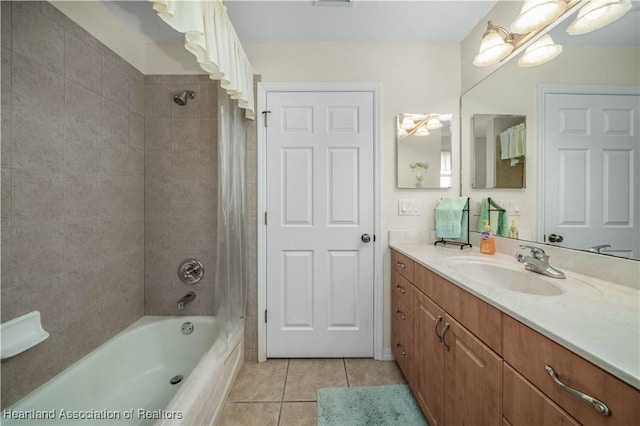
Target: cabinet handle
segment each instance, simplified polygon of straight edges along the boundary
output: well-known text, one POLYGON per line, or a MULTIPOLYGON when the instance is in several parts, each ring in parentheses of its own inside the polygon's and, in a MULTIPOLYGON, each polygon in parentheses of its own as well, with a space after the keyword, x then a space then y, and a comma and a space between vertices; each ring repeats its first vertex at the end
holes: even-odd
POLYGON ((442 342, 443 340, 441 335, 439 334, 437 329, 438 325, 442 320, 442 316, 440 315, 438 315, 436 319, 434 327, 434 331, 439 340, 439 342, 442 342))
POLYGON ((445 323, 441 335, 442 341, 445 347, 445 350, 448 351, 450 350, 450 346, 448 345, 446 341, 445 334, 448 330, 450 326, 450 324, 449 323, 445 323))
POLYGON ((591 404, 596 410, 603 415, 610 416, 611 412, 607 405, 603 403, 603 402, 584 393, 574 389, 566 385, 560 381, 555 372, 549 365, 545 365, 545 370, 551 377, 557 386, 571 394, 591 404))
POLYGON ((396 342, 396 347, 400 352, 403 356, 406 356, 406 353, 404 349, 400 344, 399 342, 396 342))
POLYGON ((397 316, 402 320, 406 320, 406 316, 403 314, 402 313, 399 308, 396 308, 396 312, 395 310, 397 316))
POLYGON ((401 293, 406 294, 406 290, 402 287, 398 284, 400 283, 396 283, 396 286, 394 287, 398 288, 401 293))
POLYGON ((407 266, 403 263, 399 261, 398 262, 397 260, 396 265, 403 269, 407 268, 405 267, 407 266))

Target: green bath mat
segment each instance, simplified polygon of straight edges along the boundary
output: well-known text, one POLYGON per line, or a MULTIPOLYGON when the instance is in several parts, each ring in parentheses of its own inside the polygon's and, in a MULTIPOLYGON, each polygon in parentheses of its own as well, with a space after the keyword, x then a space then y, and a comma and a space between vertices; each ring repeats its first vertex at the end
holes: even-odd
POLYGON ((355 425, 408 426, 428 425, 416 401, 407 385, 391 385, 385 386, 342 388, 325 388, 317 390, 317 426, 351 426, 355 425))

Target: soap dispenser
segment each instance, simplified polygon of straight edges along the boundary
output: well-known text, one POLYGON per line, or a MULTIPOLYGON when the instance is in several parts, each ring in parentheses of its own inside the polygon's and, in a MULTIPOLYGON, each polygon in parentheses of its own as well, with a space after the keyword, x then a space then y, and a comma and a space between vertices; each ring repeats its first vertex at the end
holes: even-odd
POLYGON ((491 229, 488 223, 489 221, 485 219, 485 226, 484 230, 481 234, 480 249, 481 254, 487 254, 491 255, 495 254, 495 242, 494 238, 491 234, 491 229))
POLYGON ((515 220, 512 220, 512 223, 510 228, 509 229, 509 238, 516 239, 520 238, 519 237, 519 236, 518 230, 515 224, 515 220))

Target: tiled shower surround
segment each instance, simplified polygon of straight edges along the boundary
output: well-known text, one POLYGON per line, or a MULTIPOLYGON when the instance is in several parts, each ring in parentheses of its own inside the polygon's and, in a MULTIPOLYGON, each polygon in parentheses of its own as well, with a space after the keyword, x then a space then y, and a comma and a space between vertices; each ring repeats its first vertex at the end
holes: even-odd
POLYGON ((217 83, 205 76, 161 75, 146 75, 145 80, 145 269, 145 313, 149 315, 213 315, 213 290, 215 267, 218 169, 217 164, 217 83), (178 279, 177 270, 180 263, 187 258, 197 258, 204 264, 205 274, 200 284, 185 285, 178 279), (192 89, 196 94, 195 99, 189 99, 185 106, 180 106, 172 100, 173 94, 192 89), (188 292, 194 290, 197 298, 179 311, 176 307, 177 301, 188 292))
POLYGON ((2 247, 2 295, 1 318, 3 322, 34 310, 40 310, 44 328, 51 334, 47 340, 26 352, 2 362, 2 408, 7 406, 46 381, 143 315, 144 309, 144 76, 46 2, 10 2, 2 1, 2 153, 2 247))
MULTIPOLYGON (((1 246, 1 318, 3 322, 36 309, 42 313, 43 326, 51 335, 46 341, 15 357, 2 361, 2 405, 3 409, 65 369, 143 315, 211 315, 215 269, 217 165, 216 125, 217 85, 205 76, 145 76, 46 2, 1 2, 2 10, 1 246), (184 257, 200 257, 206 269, 204 282, 190 287, 179 282, 175 271, 184 257), (182 108, 174 103, 171 95, 185 89, 195 90, 197 97, 182 108), (176 308, 177 299, 193 289, 199 296, 180 313, 176 308)), ((249 301, 247 323, 247 359, 256 359, 256 172, 255 122, 247 121, 247 219, 249 239, 249 301)))

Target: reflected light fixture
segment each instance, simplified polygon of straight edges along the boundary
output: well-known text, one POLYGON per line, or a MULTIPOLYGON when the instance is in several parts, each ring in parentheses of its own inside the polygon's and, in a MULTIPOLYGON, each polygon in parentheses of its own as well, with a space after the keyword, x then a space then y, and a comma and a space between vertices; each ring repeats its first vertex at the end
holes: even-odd
POLYGON ((511 25, 511 31, 515 33, 524 34, 536 31, 555 21, 567 8, 567 4, 566 0, 525 0, 522 7, 520 15, 514 21, 511 25))
POLYGON ((433 130, 438 129, 443 127, 443 125, 438 116, 433 116, 427 120, 425 125, 426 129, 433 130))
POLYGON ((486 66, 496 64, 505 58, 513 51, 514 47, 512 43, 514 39, 513 35, 509 31, 502 27, 493 25, 491 21, 488 21, 487 29, 483 35, 479 52, 475 57, 472 63, 477 66, 486 66))
POLYGON ((417 136, 429 136, 430 134, 430 133, 425 125, 418 127, 416 131, 413 133, 417 136))
POLYGON ((419 136, 428 136, 431 134, 428 130, 435 130, 443 127, 443 123, 441 122, 441 118, 446 121, 450 121, 452 117, 442 116, 439 114, 400 114, 397 119, 398 126, 397 133, 400 140, 412 135, 419 136))
POLYGON ((585 34, 603 27, 615 21, 620 18, 632 8, 632 4, 630 0, 591 0, 579 10, 577 17, 570 25, 567 30, 567 34, 574 35, 585 34))
POLYGON ((401 124, 400 123, 400 128, 406 130, 412 129, 415 127, 415 123, 414 122, 411 118, 407 117, 404 117, 401 124))
POLYGON ((552 38, 549 34, 545 34, 533 43, 526 49, 524 54, 518 59, 518 65, 522 67, 531 67, 543 64, 555 58, 562 52, 563 48, 561 45, 555 44, 552 38))

